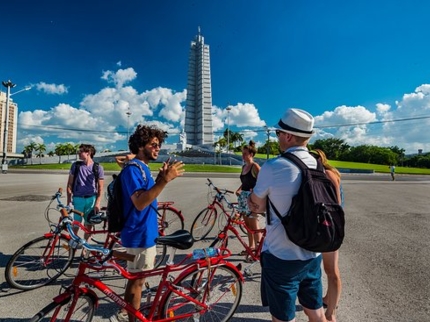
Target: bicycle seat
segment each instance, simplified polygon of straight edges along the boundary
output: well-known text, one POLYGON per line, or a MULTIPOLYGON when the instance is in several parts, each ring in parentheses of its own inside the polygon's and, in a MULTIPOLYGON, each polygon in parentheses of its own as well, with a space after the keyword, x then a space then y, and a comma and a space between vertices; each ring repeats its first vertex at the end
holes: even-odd
POLYGON ((179 230, 169 235, 164 236, 160 236, 155 240, 157 244, 169 246, 179 249, 183 250, 188 249, 192 247, 194 243, 194 240, 191 234, 186 230, 179 230))

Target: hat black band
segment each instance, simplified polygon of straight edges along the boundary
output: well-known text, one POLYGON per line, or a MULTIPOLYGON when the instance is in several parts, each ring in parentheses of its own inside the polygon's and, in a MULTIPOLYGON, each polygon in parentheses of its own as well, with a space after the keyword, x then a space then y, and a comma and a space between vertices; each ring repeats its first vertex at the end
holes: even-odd
POLYGON ((283 129, 287 131, 299 132, 300 133, 313 134, 313 131, 306 131, 295 128, 292 127, 286 124, 280 120, 278 123, 279 126, 283 129))

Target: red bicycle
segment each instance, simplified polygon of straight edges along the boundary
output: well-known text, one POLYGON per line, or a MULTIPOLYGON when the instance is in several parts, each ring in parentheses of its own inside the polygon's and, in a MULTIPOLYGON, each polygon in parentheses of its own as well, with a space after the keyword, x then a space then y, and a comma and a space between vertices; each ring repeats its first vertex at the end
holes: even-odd
MULTIPOLYGON (((62 195, 61 187, 52 197, 45 211, 45 217, 49 224, 51 231, 27 243, 18 249, 12 256, 6 265, 5 274, 5 278, 10 286, 22 290, 31 290, 51 283, 63 275, 72 263, 75 257, 75 250, 69 247, 70 235, 63 231, 63 227, 60 224, 62 219, 60 215, 57 223, 52 221, 52 211, 57 217, 59 211, 66 208, 67 211, 82 215, 79 211, 73 210, 62 204, 60 199, 62 195), (57 201, 56 207, 52 207, 52 202, 57 201)), ((158 208, 159 234, 163 236, 172 232, 184 228, 184 218, 181 211, 172 206, 173 202, 160 202, 158 208)), ((106 248, 115 240, 120 242, 118 233, 109 233, 107 227, 107 216, 102 212, 90 218, 90 221, 94 224, 102 224, 102 228, 89 231, 82 225, 79 225, 80 229, 89 234, 91 241, 106 248), (96 236, 104 236, 99 241, 96 236)), ((159 266, 164 262, 166 255, 166 247, 162 245, 158 245, 155 267, 159 266)))
POLYGON ((254 230, 250 229, 240 217, 233 210, 233 214, 228 217, 227 222, 223 229, 219 231, 219 233, 209 247, 213 247, 223 249, 227 249, 228 245, 229 237, 229 232, 231 232, 242 245, 244 249, 245 256, 245 260, 251 264, 244 269, 245 275, 249 276, 253 276, 252 268, 260 259, 261 252, 263 244, 266 234, 266 230, 265 228, 254 230), (246 241, 242 238, 240 232, 236 229, 237 225, 243 229, 252 234, 261 233, 261 237, 260 241, 257 245, 256 249, 251 249, 246 241))
POLYGON ((192 236, 186 231, 178 231, 171 235, 158 237, 157 242, 171 248, 166 266, 138 273, 130 273, 117 263, 114 257, 133 261, 132 255, 118 253, 108 249, 89 245, 73 233, 71 220, 67 218, 67 211, 62 210, 64 217, 62 221, 76 245, 81 245, 94 255, 86 259, 82 259, 79 265, 77 274, 72 283, 47 306, 32 318, 30 322, 45 321, 92 321, 98 301, 97 290, 104 294, 117 305, 135 316, 138 321, 219 321, 226 322, 232 317, 240 303, 242 292, 243 277, 238 268, 225 260, 230 254, 228 250, 223 251, 214 257, 192 260, 192 254, 188 255, 182 260, 176 264, 172 261, 178 248, 183 250, 191 248, 193 244, 192 236), (138 279, 160 276, 158 287, 150 288, 142 298, 144 302, 138 311, 112 289, 97 278, 84 274, 87 269, 101 271, 110 268, 117 270, 125 279, 138 279))
MULTIPOLYGON (((209 201, 209 205, 200 211, 192 223, 190 232, 196 242, 197 241, 205 239, 212 230, 218 218, 218 212, 221 214, 219 222, 220 228, 225 226, 225 220, 227 220, 233 215, 241 215, 236 210, 237 203, 229 202, 226 196, 228 194, 234 194, 234 192, 226 189, 220 189, 214 185, 212 181, 208 178, 207 178, 209 190, 208 194, 213 200, 209 201), (232 210, 231 214, 225 208, 232 210), (226 207, 224 205, 225 202, 226 207)), ((243 233, 247 233, 247 229, 243 228, 247 225, 242 221, 243 225, 239 226, 243 233)))

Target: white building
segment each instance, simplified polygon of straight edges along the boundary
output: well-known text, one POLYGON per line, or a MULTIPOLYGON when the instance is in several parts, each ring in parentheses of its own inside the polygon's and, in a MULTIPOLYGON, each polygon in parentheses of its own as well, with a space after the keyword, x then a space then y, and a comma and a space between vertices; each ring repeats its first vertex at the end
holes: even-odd
MULTIPOLYGON (((17 129, 18 108, 17 104, 13 102, 13 101, 9 96, 9 106, 8 135, 6 147, 7 147, 7 153, 16 153, 17 129)), ((1 118, 0 131, 0 151, 4 151, 3 145, 4 141, 4 136, 6 113, 6 104, 7 94, 0 91, 0 114, 1 118)))
POLYGON ((185 114, 185 124, 184 128, 186 136, 186 142, 181 142, 187 146, 199 146, 213 149, 212 147, 214 140, 212 122, 212 103, 211 84, 210 61, 209 46, 204 44, 204 37, 201 35, 199 26, 198 33, 195 38, 191 43, 189 58, 187 86, 187 94, 185 114))

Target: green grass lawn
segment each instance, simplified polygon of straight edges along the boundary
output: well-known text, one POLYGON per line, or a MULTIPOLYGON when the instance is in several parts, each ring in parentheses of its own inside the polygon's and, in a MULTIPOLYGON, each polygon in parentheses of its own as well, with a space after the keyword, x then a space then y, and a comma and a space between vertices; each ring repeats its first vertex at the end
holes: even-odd
MULTIPOLYGON (((185 164, 185 172, 211 172, 234 173, 240 173, 241 168, 237 166, 225 166, 205 164, 206 165, 198 164, 185 164)), ((21 166, 10 166, 9 169, 29 169, 58 170, 69 170, 71 166, 70 162, 69 164, 37 164, 21 166)), ((105 171, 120 171, 120 167, 115 163, 101 163, 105 171)), ((160 168, 162 164, 154 162, 149 164, 151 171, 156 171, 160 168)))
MULTIPOLYGON (((241 169, 239 166, 225 166, 205 164, 185 164, 185 172, 211 172, 234 173, 240 173, 241 169)), ((387 165, 383 165, 337 161, 329 161, 330 164, 338 168, 353 169, 362 169, 373 170, 380 173, 389 173, 389 168, 387 165)), ((69 170, 71 165, 69 164, 48 164, 44 165, 34 164, 35 165, 15 166, 10 166, 11 169, 15 168, 55 170, 69 170)), ((421 174, 430 175, 430 169, 412 168, 396 166, 396 174, 421 174)), ((115 163, 101 163, 106 171, 120 171, 119 166, 115 163)), ((157 171, 160 167, 162 163, 150 163, 150 169, 153 171, 157 171)), ((260 155, 261 158, 265 159, 266 155, 260 155)))

